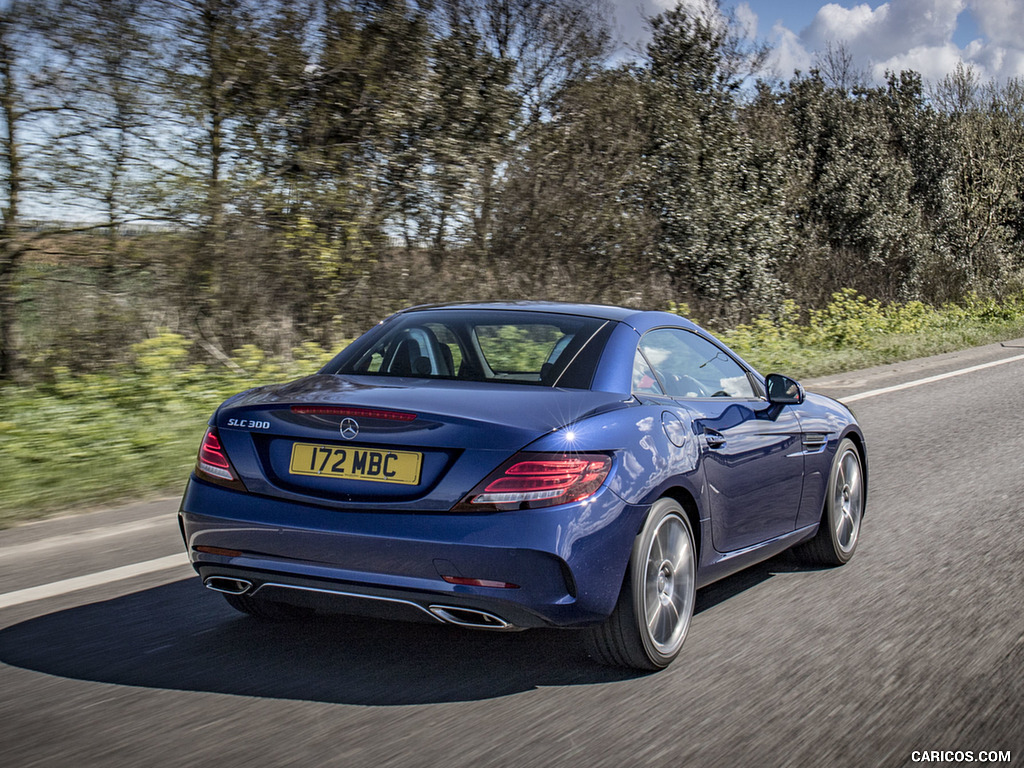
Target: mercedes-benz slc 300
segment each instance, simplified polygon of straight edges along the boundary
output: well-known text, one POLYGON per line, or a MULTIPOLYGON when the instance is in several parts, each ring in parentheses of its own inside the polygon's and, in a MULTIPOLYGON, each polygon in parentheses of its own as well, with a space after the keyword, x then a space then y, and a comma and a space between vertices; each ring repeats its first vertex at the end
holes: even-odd
POLYGON ((415 307, 392 315, 348 346, 314 376, 239 393, 223 403, 211 418, 179 510, 180 526, 191 561, 207 587, 223 594, 230 606, 258 618, 275 620, 322 612, 433 622, 490 630, 572 626, 581 630, 591 657, 602 663, 644 669, 665 668, 678 654, 688 631, 697 589, 792 547, 817 564, 841 565, 853 557, 868 493, 865 439, 850 409, 779 374, 764 377, 702 328, 673 314, 603 306, 514 302, 415 307))

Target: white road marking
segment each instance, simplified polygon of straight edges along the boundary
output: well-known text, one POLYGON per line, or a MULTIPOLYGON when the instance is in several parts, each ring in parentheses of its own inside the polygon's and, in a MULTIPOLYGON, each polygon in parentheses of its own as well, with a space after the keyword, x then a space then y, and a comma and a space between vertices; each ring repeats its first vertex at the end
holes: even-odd
POLYGON ((932 376, 888 387, 868 391, 845 397, 838 397, 842 402, 848 403, 911 388, 938 381, 1010 363, 1024 360, 1024 355, 1016 356, 932 376))
POLYGON ((28 555, 37 555, 42 552, 80 544, 90 543, 100 540, 142 531, 158 527, 166 527, 177 532, 176 520, 173 516, 161 515, 156 517, 107 527, 93 528, 78 533, 61 535, 35 541, 10 546, 0 549, 0 560, 28 555))
POLYGON ((57 596, 138 576, 181 567, 191 564, 185 552, 173 555, 111 569, 12 592, 0 595, 0 609, 57 596))

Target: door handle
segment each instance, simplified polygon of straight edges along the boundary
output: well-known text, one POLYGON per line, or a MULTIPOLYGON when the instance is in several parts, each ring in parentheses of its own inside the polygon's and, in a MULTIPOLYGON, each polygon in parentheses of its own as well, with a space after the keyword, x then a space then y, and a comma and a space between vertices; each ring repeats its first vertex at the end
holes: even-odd
POLYGON ((707 443, 710 448, 721 448, 727 443, 725 436, 720 433, 710 431, 706 431, 704 436, 707 443))

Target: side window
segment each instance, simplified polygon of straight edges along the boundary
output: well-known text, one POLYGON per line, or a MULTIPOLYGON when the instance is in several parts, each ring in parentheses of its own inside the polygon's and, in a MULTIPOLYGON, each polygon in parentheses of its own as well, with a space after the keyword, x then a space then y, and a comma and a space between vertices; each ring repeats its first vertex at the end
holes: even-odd
POLYGON ((639 348, 635 356, 632 380, 632 389, 633 393, 663 395, 664 393, 654 373, 644 357, 644 356, 639 348))
MULTIPOLYGON (((711 342, 694 333, 677 329, 659 329, 647 333, 640 342, 639 350, 650 365, 665 394, 675 397, 717 397, 752 398, 756 396, 744 369, 724 351, 711 342)), ((634 370, 634 382, 636 378, 636 364, 634 370)))

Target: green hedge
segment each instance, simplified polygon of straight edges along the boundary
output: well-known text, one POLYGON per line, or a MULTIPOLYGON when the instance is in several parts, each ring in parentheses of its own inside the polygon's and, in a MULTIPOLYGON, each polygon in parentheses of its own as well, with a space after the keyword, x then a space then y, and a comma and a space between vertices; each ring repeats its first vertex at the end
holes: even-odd
POLYGON ((133 346, 133 364, 100 374, 78 375, 64 367, 54 368, 51 383, 30 387, 6 387, 0 391, 0 525, 56 510, 108 503, 119 499, 175 493, 183 488, 208 419, 218 404, 230 394, 261 384, 281 381, 314 372, 333 354, 309 343, 293 351, 292 360, 271 359, 254 347, 241 348, 226 364, 211 368, 189 363, 192 344, 181 335, 165 332, 133 346))
POLYGON ((804 312, 793 302, 787 301, 779 318, 764 317, 721 333, 720 337, 739 354, 764 373, 776 371, 799 377, 815 376, 912 359, 1024 335, 1024 294, 1000 302, 971 295, 963 303, 934 308, 918 302, 882 304, 848 289, 834 294, 825 309, 804 312))

